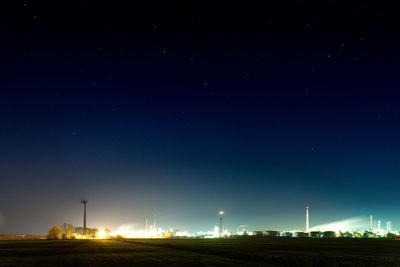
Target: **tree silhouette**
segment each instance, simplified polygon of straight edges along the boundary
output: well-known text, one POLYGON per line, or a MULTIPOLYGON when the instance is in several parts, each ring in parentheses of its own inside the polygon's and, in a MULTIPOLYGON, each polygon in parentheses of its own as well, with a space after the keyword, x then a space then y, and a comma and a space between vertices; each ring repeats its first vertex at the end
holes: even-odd
POLYGON ((63 231, 62 231, 61 227, 57 226, 54 226, 49 230, 47 238, 50 239, 59 240, 57 239, 62 239, 63 235, 63 231))

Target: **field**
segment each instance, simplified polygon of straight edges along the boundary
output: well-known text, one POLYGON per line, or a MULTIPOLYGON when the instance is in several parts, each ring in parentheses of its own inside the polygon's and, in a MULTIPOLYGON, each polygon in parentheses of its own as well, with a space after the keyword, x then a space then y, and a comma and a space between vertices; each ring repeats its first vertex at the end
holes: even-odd
POLYGON ((262 239, 236 240, 195 240, 186 239, 180 240, 158 239, 128 239, 123 241, 109 240, 81 240, 59 241, 36 240, 0 241, 0 266, 91 266, 400 266, 400 241, 394 240, 372 239, 262 239))

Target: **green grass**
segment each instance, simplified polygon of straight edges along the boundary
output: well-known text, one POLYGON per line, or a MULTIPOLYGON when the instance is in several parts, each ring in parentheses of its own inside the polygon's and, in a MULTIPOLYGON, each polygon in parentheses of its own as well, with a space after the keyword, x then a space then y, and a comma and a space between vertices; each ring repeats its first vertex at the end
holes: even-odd
POLYGON ((105 240, 82 240, 60 241, 35 240, 19 241, 0 241, 0 266, 119 266, 400 266, 400 241, 392 240, 368 239, 263 239, 233 240, 184 239, 180 240, 158 239, 127 239, 123 241, 105 240))

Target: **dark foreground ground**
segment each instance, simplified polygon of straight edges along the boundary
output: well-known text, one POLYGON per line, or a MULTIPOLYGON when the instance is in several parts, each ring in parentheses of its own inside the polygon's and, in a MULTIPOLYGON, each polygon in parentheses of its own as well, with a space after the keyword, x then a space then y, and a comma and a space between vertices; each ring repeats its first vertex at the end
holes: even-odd
POLYGON ((159 240, 131 239, 123 241, 97 240, 48 241, 44 240, 28 241, 0 241, 0 266, 100 266, 400 266, 400 241, 394 240, 362 239, 333 239, 329 240, 295 239, 226 240, 159 240))

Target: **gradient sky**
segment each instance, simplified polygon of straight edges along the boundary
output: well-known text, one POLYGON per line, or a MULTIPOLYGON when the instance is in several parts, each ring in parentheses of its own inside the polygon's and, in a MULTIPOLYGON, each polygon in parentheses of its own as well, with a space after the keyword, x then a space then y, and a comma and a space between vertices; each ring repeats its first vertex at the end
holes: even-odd
POLYGON ((146 217, 151 221, 155 213, 159 227, 193 231, 211 229, 218 224, 218 210, 224 209, 226 227, 232 230, 243 223, 254 229, 304 229, 304 206, 311 205, 312 225, 358 216, 374 215, 383 221, 392 220, 394 229, 400 228, 399 201, 400 104, 399 75, 400 44, 394 9, 383 4, 352 4, 336 1, 316 4, 308 1, 290 1, 278 4, 271 0, 269 5, 223 3, 210 5, 198 0, 184 5, 169 1, 163 4, 128 5, 116 0, 103 5, 97 1, 85 0, 46 4, 35 1, 15 1, 3 4, 0 28, 0 233, 44 233, 52 225, 67 222, 80 226, 82 211, 79 200, 88 199, 88 226, 115 228, 127 222, 143 229, 146 217))

